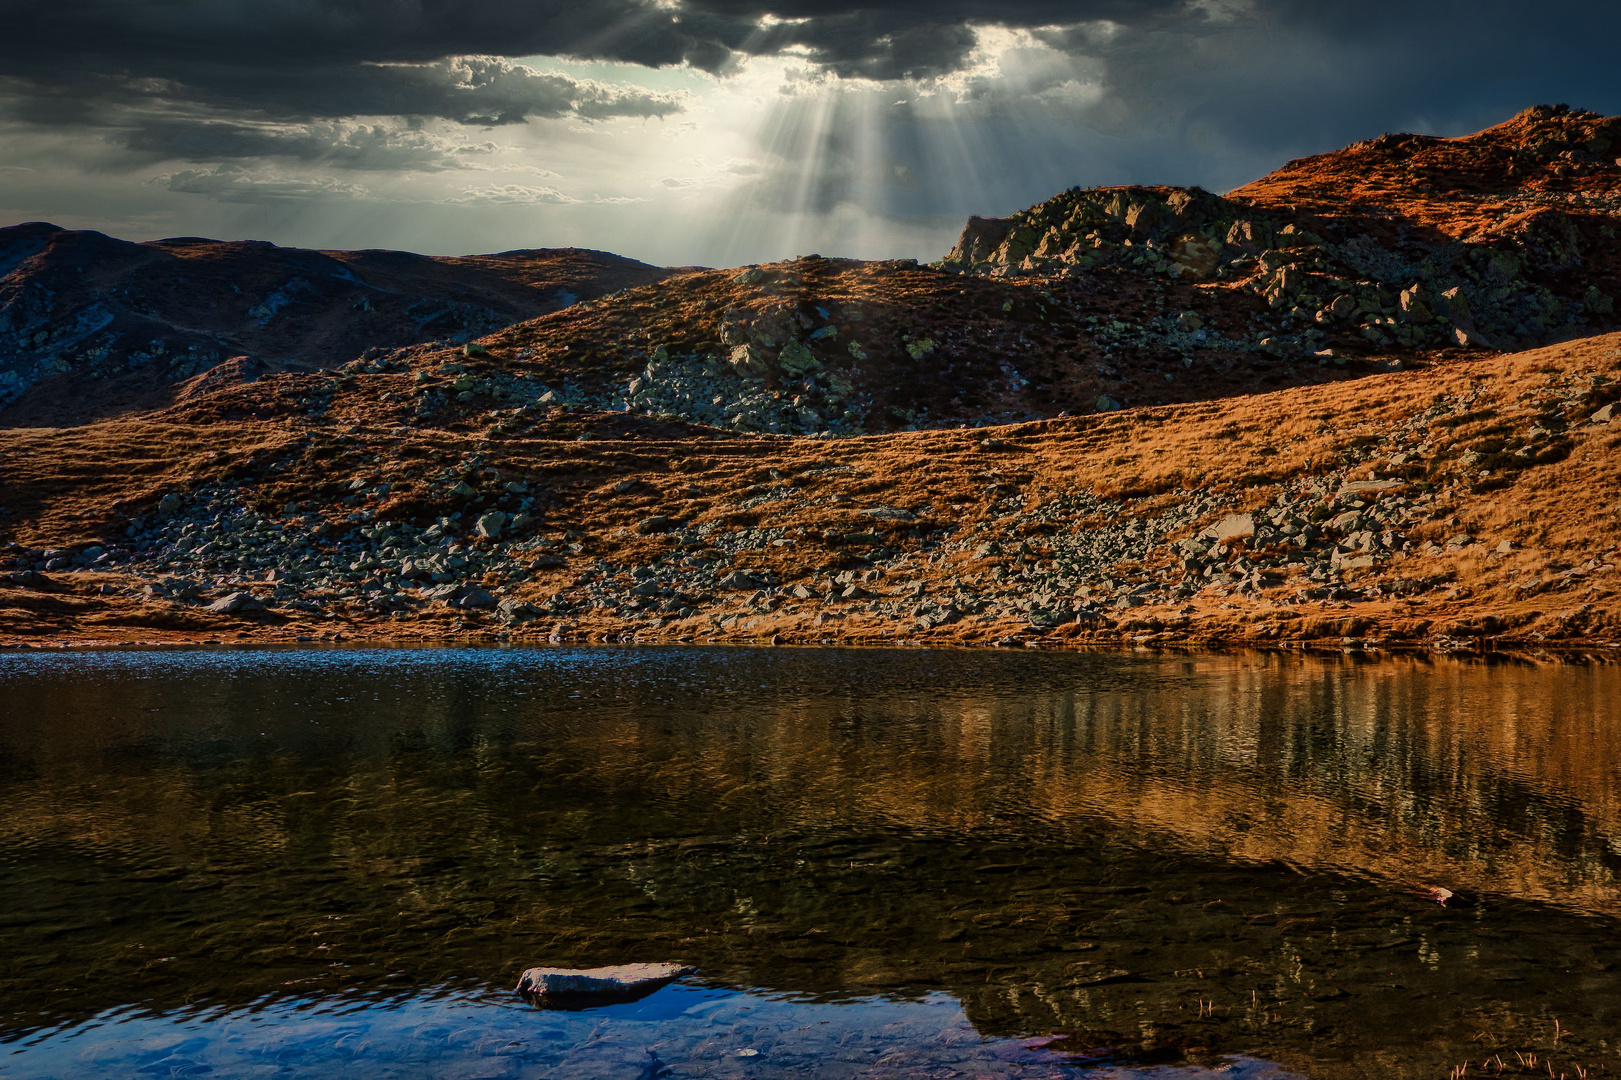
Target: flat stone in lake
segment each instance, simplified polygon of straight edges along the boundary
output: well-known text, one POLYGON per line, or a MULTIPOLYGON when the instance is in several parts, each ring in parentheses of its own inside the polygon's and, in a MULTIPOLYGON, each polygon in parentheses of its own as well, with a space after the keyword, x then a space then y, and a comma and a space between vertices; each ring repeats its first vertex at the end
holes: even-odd
POLYGON ((601 1003, 631 1001, 646 996, 675 979, 694 970, 691 966, 672 963, 641 963, 589 969, 573 969, 538 967, 528 969, 521 974, 517 992, 540 1003, 583 1006, 601 1003))

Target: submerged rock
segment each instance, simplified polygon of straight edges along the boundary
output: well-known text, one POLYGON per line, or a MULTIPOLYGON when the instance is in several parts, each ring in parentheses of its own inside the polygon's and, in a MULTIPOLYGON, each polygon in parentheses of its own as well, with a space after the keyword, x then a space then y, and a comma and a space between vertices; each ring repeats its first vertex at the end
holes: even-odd
POLYGON ((539 1004, 561 1007, 583 1007, 612 1002, 632 1001, 648 995, 672 981, 695 970, 690 966, 673 963, 641 963, 589 969, 574 969, 535 967, 523 971, 516 989, 519 994, 539 1004))

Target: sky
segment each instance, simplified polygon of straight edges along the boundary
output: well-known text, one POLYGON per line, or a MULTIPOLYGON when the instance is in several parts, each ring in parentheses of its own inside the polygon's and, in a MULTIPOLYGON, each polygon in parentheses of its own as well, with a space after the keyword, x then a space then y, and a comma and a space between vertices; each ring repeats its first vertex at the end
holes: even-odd
POLYGON ((802 255, 936 259, 950 246, 968 215, 1002 216, 1073 186, 1158 182, 1227 191, 1294 159, 1390 131, 1468 134, 1544 102, 1621 114, 1621 5, 1607 2, 1360 0, 588 0, 0 0, 0 224, 40 220, 140 240, 185 234, 327 248, 389 247, 444 255, 566 245, 602 249, 664 265, 738 265, 802 255))

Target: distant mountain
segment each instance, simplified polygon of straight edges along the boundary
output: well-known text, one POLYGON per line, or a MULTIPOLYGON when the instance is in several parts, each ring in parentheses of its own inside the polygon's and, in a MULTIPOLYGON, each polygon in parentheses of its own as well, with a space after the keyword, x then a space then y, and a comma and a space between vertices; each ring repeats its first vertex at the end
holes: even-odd
POLYGON ((166 403, 174 385, 230 358, 245 357, 248 370, 330 367, 366 353, 429 341, 456 343, 620 289, 660 280, 668 271, 606 253, 575 249, 513 251, 494 255, 442 258, 386 250, 320 251, 186 237, 133 244, 97 232, 66 230, 44 222, 0 229, 0 409, 0 424, 61 423, 166 403))

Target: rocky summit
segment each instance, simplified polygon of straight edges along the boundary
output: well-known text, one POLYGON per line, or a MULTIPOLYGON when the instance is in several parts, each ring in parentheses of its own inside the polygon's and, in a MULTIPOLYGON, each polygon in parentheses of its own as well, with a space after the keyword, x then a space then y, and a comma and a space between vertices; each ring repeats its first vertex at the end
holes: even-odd
POLYGON ((974 218, 938 263, 804 258, 748 268, 668 270, 572 249, 441 260, 389 252, 315 252, 195 240, 135 244, 33 224, 0 232, 0 642, 14 644, 432 638, 1029 644, 1254 642, 1389 647, 1614 649, 1619 639, 1621 345, 1613 304, 1620 290, 1621 120, 1561 107, 1538 107, 1472 137, 1386 136, 1288 166, 1226 196, 1164 186, 1073 190, 1006 218, 974 218))

